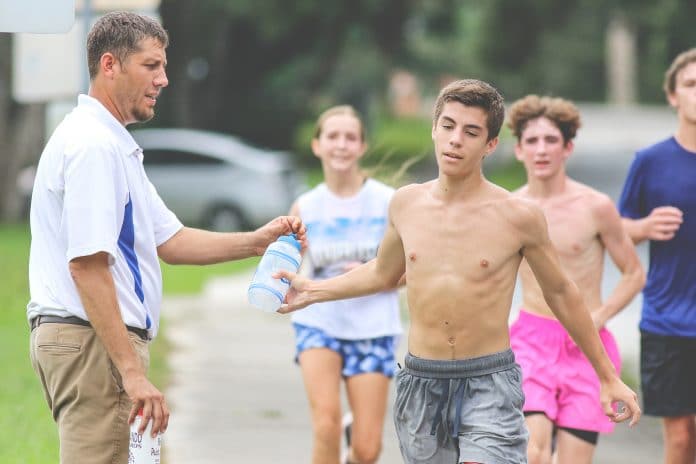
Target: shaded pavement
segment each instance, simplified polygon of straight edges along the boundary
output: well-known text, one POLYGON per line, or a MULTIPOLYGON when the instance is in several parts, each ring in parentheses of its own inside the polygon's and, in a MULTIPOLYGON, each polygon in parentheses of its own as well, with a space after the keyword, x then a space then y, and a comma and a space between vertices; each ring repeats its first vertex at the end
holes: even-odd
MULTIPOLYGON (((249 306, 246 300, 246 290, 252 274, 242 275, 211 280, 201 297, 166 300, 162 311, 167 315, 167 336, 173 346, 170 362, 173 375, 171 385, 166 393, 172 414, 164 445, 168 464, 193 463, 199 464, 233 462, 262 464, 279 462, 310 463, 312 434, 308 406, 299 368, 294 364, 294 338, 289 316, 264 313, 249 306)), ((401 462, 392 423, 389 419, 385 427, 383 458, 380 463, 401 462)))

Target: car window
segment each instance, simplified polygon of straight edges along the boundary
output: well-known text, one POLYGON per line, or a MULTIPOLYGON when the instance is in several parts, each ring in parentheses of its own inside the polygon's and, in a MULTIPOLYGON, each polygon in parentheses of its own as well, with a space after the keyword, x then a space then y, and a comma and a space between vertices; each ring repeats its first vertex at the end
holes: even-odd
POLYGON ((220 159, 196 153, 178 150, 146 149, 144 151, 143 163, 145 166, 156 165, 220 165, 225 163, 220 159))

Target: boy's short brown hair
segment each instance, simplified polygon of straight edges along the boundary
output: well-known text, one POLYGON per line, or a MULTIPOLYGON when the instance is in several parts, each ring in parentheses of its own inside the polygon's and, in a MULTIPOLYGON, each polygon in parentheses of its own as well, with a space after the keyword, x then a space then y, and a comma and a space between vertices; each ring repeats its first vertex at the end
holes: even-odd
POLYGON ((542 117, 546 118, 553 122, 559 129, 563 135, 564 143, 566 143, 575 137, 578 129, 581 125, 580 115, 578 109, 571 101, 560 98, 556 98, 545 96, 541 97, 537 95, 532 94, 514 102, 510 108, 507 125, 512 131, 518 140, 521 138, 522 133, 529 121, 542 117))
POLYGON ((666 94, 669 95, 673 94, 676 88, 676 76, 682 69, 691 63, 696 61, 696 48, 692 48, 679 54, 673 61, 665 73, 663 88, 666 94))
POLYGON ((442 89, 439 94, 435 104, 434 111, 433 122, 437 122, 444 108, 444 104, 451 101, 455 101, 467 106, 481 108, 487 113, 488 141, 498 136, 501 127, 504 120, 504 104, 502 95, 491 85, 483 81, 472 79, 454 81, 442 89))

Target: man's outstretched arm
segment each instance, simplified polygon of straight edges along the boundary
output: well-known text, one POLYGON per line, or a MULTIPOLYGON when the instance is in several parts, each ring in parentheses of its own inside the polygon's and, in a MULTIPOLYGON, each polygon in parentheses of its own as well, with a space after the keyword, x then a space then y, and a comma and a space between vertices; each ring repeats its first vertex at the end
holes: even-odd
POLYGON ((200 265, 211 264, 262 255, 270 243, 282 235, 294 233, 302 244, 306 247, 306 230, 299 217, 289 216, 280 216, 252 232, 221 233, 186 227, 182 228, 168 240, 159 246, 157 250, 160 258, 168 264, 193 264, 200 265))

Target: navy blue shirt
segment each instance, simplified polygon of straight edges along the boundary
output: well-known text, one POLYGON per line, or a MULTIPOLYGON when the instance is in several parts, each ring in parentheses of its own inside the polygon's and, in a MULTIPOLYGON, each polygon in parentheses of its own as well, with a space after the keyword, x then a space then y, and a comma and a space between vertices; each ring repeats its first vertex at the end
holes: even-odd
POLYGON ((622 216, 637 219, 647 216, 654 208, 662 206, 675 206, 683 212, 683 223, 674 237, 667 241, 650 241, 650 261, 646 285, 643 291, 644 300, 640 328, 645 331, 657 334, 687 337, 696 337, 696 153, 687 151, 678 144, 676 138, 672 137, 638 152, 630 168, 619 203, 619 208, 622 216))

